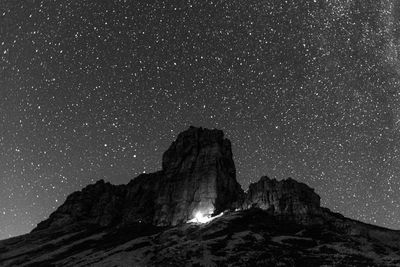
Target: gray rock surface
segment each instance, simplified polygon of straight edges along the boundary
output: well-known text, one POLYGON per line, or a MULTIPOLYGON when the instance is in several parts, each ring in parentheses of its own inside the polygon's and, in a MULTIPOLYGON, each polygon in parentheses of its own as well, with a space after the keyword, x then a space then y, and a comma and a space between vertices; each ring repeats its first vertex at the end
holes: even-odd
POLYGON ((92 185, 89 185, 81 191, 75 192, 68 196, 65 202, 54 212, 50 216, 47 220, 40 222, 34 230, 42 230, 48 228, 61 227, 78 222, 84 222, 96 224, 103 226, 107 226, 113 223, 119 216, 118 208, 122 206, 124 201, 125 189, 120 186, 115 186, 101 180, 92 185))
POLYGON ((313 191, 315 190, 302 183, 300 183, 290 178, 280 181, 264 176, 257 182, 250 185, 244 202, 242 206, 245 209, 255 206, 272 212, 276 214, 289 215, 303 215, 319 213, 320 211, 320 196, 313 191))
POLYGON ((161 184, 159 193, 156 203, 156 214, 154 220, 155 225, 175 225, 186 221, 192 218, 199 211, 205 214, 219 213, 227 209, 234 208, 235 204, 244 193, 236 179, 236 172, 234 163, 232 157, 231 144, 229 140, 224 138, 223 132, 219 130, 211 130, 191 127, 190 129, 180 134, 177 139, 163 155, 162 165, 164 178, 160 181, 161 184))

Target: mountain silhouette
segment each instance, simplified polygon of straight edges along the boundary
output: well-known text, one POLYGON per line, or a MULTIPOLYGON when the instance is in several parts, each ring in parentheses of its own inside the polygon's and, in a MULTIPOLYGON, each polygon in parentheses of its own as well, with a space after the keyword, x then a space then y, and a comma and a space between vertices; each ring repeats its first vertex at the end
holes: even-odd
POLYGON ((236 171, 231 148, 231 143, 220 130, 191 127, 179 135, 163 155, 161 171, 149 174, 141 174, 125 185, 113 185, 102 180, 68 196, 65 202, 45 220, 39 223, 32 233, 0 241, 0 266, 400 266, 400 232, 352 220, 320 206, 320 198, 312 188, 291 178, 279 181, 264 176, 257 182, 250 185, 247 192, 243 191, 236 179, 236 171))

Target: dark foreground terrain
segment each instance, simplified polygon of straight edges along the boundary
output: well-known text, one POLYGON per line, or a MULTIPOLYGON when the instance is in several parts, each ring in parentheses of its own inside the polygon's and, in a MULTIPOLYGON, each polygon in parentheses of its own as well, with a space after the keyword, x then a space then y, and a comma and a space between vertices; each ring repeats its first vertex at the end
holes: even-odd
MULTIPOLYGON (((0 259, 3 266, 400 266, 400 233, 352 221, 327 211, 324 219, 325 223, 306 226, 272 215, 268 212, 257 208, 243 211, 229 212, 210 222, 203 224, 191 223, 169 228, 140 224, 131 225, 118 229, 109 229, 93 226, 70 227, 61 230, 41 231, 0 242, 0 259)), ((315 218, 316 222, 323 218, 315 218)))

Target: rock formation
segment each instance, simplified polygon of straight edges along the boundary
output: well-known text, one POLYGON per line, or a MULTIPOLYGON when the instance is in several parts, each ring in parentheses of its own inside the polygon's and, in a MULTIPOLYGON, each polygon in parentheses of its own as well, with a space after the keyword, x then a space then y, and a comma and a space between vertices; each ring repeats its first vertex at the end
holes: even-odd
POLYGON ((62 206, 55 211, 48 219, 40 223, 34 231, 76 223, 91 223, 103 226, 144 222, 160 226, 174 225, 185 222, 193 218, 196 212, 200 212, 209 215, 238 207, 243 197, 243 192, 236 179, 236 171, 232 157, 231 144, 229 140, 225 139, 222 131, 191 127, 187 130, 178 135, 177 139, 163 155, 162 164, 162 170, 156 173, 140 175, 126 185, 116 186, 100 181, 70 195, 62 206))
POLYGON ((67 200, 46 220, 40 223, 32 233, 0 242, 0 266, 136 266, 197 266, 203 264, 209 266, 231 265, 238 266, 293 266, 297 264, 304 266, 331 266, 339 263, 348 266, 400 266, 400 232, 361 223, 320 207, 320 197, 309 187, 290 178, 280 181, 263 177, 257 182, 250 185, 248 192, 244 193, 237 182, 230 141, 224 138, 222 131, 192 127, 178 135, 177 139, 163 155, 161 171, 149 174, 141 174, 126 185, 112 185, 102 180, 68 196, 67 200), (210 220, 197 219, 198 212, 209 215, 240 208, 236 212, 227 212, 210 220), (181 224, 190 220, 207 224, 181 224))
POLYGON ((233 208, 234 203, 238 200, 243 193, 241 188, 236 179, 236 172, 234 163, 232 157, 231 144, 229 140, 224 138, 223 132, 219 130, 210 130, 191 127, 190 129, 178 135, 177 139, 163 155, 162 165, 163 177, 160 182, 161 184, 159 193, 156 202, 156 214, 153 222, 158 225, 175 225, 186 221, 194 216, 196 212, 201 212, 207 214, 219 213, 227 209, 233 208))
POLYGON ((231 142, 225 138, 222 131, 191 127, 179 134, 177 138, 163 155, 162 162, 162 170, 151 174, 142 174, 125 185, 116 186, 100 181, 68 196, 64 204, 60 207, 46 220, 40 223, 34 231, 78 223, 88 223, 102 226, 119 225, 124 225, 137 222, 142 222, 159 226, 172 226, 186 222, 194 217, 199 212, 204 215, 212 216, 226 210, 241 207, 245 209, 256 206, 262 209, 271 210, 276 214, 297 215, 305 215, 318 212, 320 208, 320 198, 311 188, 290 178, 280 182, 264 177, 258 182, 250 185, 248 192, 246 196, 236 180, 236 171, 232 157, 231 142))
POLYGON ((102 226, 106 226, 111 224, 117 216, 116 212, 117 208, 123 205, 124 195, 124 189, 110 184, 101 180, 92 185, 89 185, 81 191, 75 192, 68 196, 65 202, 55 212, 50 215, 49 219, 39 223, 35 230, 40 230, 52 227, 60 227, 78 222, 84 222, 98 224, 102 226))
POLYGON ((250 185, 242 208, 249 208, 253 206, 256 206, 262 209, 269 210, 276 214, 289 215, 305 215, 319 212, 320 208, 320 197, 315 193, 313 189, 302 183, 300 183, 290 178, 280 181, 273 179, 269 179, 268 177, 264 176, 257 182, 250 185))

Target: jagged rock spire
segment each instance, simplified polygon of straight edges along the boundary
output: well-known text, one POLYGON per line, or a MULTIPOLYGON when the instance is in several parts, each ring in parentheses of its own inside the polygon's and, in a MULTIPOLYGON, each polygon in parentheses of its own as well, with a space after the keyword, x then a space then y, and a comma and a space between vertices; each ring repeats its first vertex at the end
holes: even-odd
POLYGON ((204 213, 218 213, 233 207, 243 194, 243 192, 239 184, 236 180, 236 170, 232 156, 231 143, 228 139, 224 138, 224 133, 220 130, 213 130, 191 127, 186 131, 180 133, 177 138, 163 155, 162 165, 164 177, 161 182, 159 196, 157 200, 157 204, 155 220, 155 224, 176 224, 189 219, 193 217, 196 212, 200 211, 204 213))

